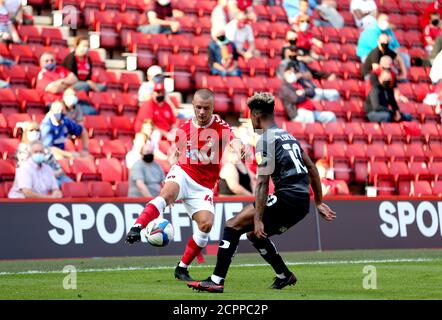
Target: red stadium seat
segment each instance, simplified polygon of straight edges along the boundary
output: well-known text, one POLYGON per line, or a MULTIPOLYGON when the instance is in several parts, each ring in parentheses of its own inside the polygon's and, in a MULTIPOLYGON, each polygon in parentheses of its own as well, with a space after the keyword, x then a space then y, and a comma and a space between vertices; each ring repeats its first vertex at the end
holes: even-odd
POLYGON ((339 122, 330 122, 332 123, 328 123, 324 124, 324 131, 327 136, 328 134, 328 138, 329 142, 338 141, 345 141, 347 140, 347 136, 344 132, 344 127, 343 123, 339 122))
POLYGON ((133 124, 128 117, 124 116, 114 116, 109 118, 110 125, 110 129, 111 127, 113 131, 113 138, 115 139, 119 137, 120 136, 128 136, 133 137, 134 133, 133 124))
POLYGON ((430 164, 429 167, 430 174, 431 174, 434 176, 435 180, 442 180, 442 162, 434 162, 430 164))
POLYGON ((366 150, 367 157, 372 161, 385 161, 387 160, 387 156, 385 152, 385 144, 378 142, 373 144, 367 145, 366 150))
POLYGON ((128 195, 128 182, 126 181, 122 182, 117 182, 115 185, 115 193, 116 197, 127 197, 128 195))
POLYGON ((411 189, 410 196, 415 196, 419 197, 424 196, 429 196, 433 194, 431 186, 429 182, 427 181, 412 181, 411 184, 411 189))
POLYGON ((14 113, 16 114, 11 114, 6 117, 8 126, 11 130, 14 130, 18 122, 27 122, 32 121, 32 117, 29 114, 25 113, 14 113))
POLYGON ((389 158, 391 162, 398 161, 402 161, 406 160, 405 151, 405 145, 402 143, 394 143, 387 146, 386 146, 385 151, 385 155, 389 158))
POLYGON ((353 143, 358 141, 362 141, 367 142, 368 138, 359 122, 348 122, 350 123, 345 123, 344 130, 344 134, 348 137, 348 141, 349 143, 353 143))
POLYGON ((72 174, 76 177, 76 181, 100 180, 100 175, 97 171, 94 161, 88 158, 73 158, 71 168, 72 174))
POLYGON ((374 141, 386 141, 387 137, 383 134, 382 127, 377 123, 372 123, 369 122, 361 124, 366 135, 368 135, 368 140, 370 144, 374 141))
POLYGON ((65 198, 87 198, 89 197, 87 183, 83 182, 66 182, 61 185, 61 189, 62 193, 65 198))
POLYGON ((3 159, 14 159, 20 141, 19 139, 11 138, 3 138, 5 139, 0 139, 0 154, 2 154, 3 159))
POLYGON ((38 90, 32 89, 18 88, 16 92, 17 97, 22 103, 21 108, 30 114, 35 113, 44 114, 46 111, 46 107, 42 99, 42 94, 38 90))
POLYGON ((25 67, 23 66, 18 65, 14 65, 12 66, 0 66, 0 78, 8 82, 11 86, 15 88, 20 87, 28 88, 29 86, 29 81, 27 76, 26 75, 25 67))
POLYGON ((104 197, 111 198, 115 196, 114 189, 113 191, 112 186, 109 182, 105 181, 93 181, 88 183, 89 191, 89 196, 93 198, 100 198, 104 197))
POLYGON ((121 164, 118 160, 113 158, 109 159, 104 159, 104 158, 98 160, 98 171, 101 175, 103 181, 113 182, 122 181, 123 181, 123 169, 121 164))
POLYGON ((0 181, 13 181, 15 176, 15 172, 16 168, 14 162, 11 160, 6 160, 0 159, 0 181))
POLYGON ((431 181, 435 178, 434 177, 430 172, 429 168, 426 162, 411 162, 409 165, 410 169, 410 173, 413 174, 416 178, 416 180, 422 180, 431 181))
POLYGON ((108 158, 113 158, 124 159, 126 155, 127 151, 125 145, 122 141, 116 140, 110 140, 105 143, 103 143, 102 147, 102 151, 104 155, 108 158))
POLYGON ((20 37, 25 43, 30 44, 44 44, 44 38, 42 37, 38 28, 32 25, 19 25, 17 29, 18 33, 20 37))
POLYGON ((439 181, 434 181, 433 189, 432 190, 432 194, 439 197, 442 197, 442 180, 437 180, 439 181))
POLYGON ((120 76, 119 81, 125 93, 126 92, 138 92, 138 90, 141 85, 141 80, 138 75, 139 74, 133 73, 122 72, 120 76))
POLYGON ((67 47, 67 42, 63 37, 61 33, 60 29, 57 28, 43 27, 41 31, 41 35, 45 40, 45 45, 50 46, 60 46, 67 47))
POLYGON ((9 138, 12 132, 12 130, 7 126, 7 122, 6 119, 3 114, 0 113, 0 138, 9 138))
POLYGON ((109 137, 112 135, 112 131, 109 127, 105 117, 100 115, 90 115, 84 117, 84 126, 87 130, 88 128, 89 136, 89 137, 93 137, 97 138, 99 136, 103 137, 101 136, 109 137))

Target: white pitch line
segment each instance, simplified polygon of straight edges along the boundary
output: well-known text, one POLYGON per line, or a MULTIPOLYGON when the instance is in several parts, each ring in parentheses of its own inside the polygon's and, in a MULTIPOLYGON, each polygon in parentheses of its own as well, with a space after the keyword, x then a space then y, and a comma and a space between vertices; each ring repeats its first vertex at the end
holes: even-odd
MULTIPOLYGON (((381 263, 391 263, 414 262, 425 262, 438 260, 439 259, 419 258, 414 259, 402 259, 358 260, 313 261, 295 262, 287 262, 286 264, 291 266, 302 265, 329 265, 352 264, 381 263)), ((156 270, 170 270, 175 269, 175 266, 161 266, 157 267, 124 267, 93 269, 80 269, 76 271, 79 273, 109 272, 124 271, 156 270)), ((46 274, 55 274, 68 273, 61 270, 44 271, 36 270, 27 270, 29 271, 13 272, 0 272, 0 276, 17 275, 46 274)), ((268 264, 261 263, 263 264, 233 264, 232 267, 257 267, 268 266, 268 264)), ((215 265, 205 265, 203 266, 195 266, 191 268, 213 268, 215 265)))

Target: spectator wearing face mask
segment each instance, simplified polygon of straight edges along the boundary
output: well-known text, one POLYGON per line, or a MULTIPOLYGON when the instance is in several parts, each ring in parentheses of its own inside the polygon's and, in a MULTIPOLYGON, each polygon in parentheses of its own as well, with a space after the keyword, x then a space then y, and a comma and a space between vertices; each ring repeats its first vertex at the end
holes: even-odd
POLYGON ((67 88, 75 84, 78 80, 75 74, 62 66, 57 66, 53 52, 44 52, 40 58, 40 65, 41 69, 37 76, 36 89, 44 91, 43 100, 48 107, 53 101, 61 100, 64 92, 67 88))
POLYGON ((313 58, 317 59, 314 54, 312 50, 313 46, 320 48, 324 47, 323 46, 323 42, 315 38, 314 38, 313 34, 310 30, 310 17, 306 15, 303 15, 298 18, 300 19, 296 28, 298 31, 298 36, 296 44, 297 48, 302 50, 310 54, 313 58))
POLYGON ((259 56, 260 55, 259 51, 255 49, 255 41, 252 27, 248 22, 246 14, 241 10, 237 15, 236 19, 229 22, 225 29, 225 34, 228 40, 235 44, 236 49, 239 55, 245 59, 249 59, 255 56, 259 56))
POLYGON ((209 65, 211 70, 211 74, 215 75, 228 76, 240 76, 241 72, 238 66, 238 53, 235 44, 227 39, 226 34, 224 29, 221 29, 215 32, 215 38, 213 38, 209 44, 208 50, 209 60, 209 65))
MULTIPOLYGON (((390 49, 394 51, 401 56, 403 62, 406 68, 409 68, 411 65, 411 61, 410 56, 406 53, 400 51, 400 45, 390 26, 389 21, 388 15, 384 14, 380 14, 377 19, 377 23, 365 29, 360 35, 358 41, 356 54, 360 58, 362 63, 363 63, 370 52, 375 49, 378 44, 378 40, 380 35, 384 33, 389 37, 388 46, 390 49)), ((406 73, 400 76, 405 78, 406 73)))
POLYGON ((10 16, 4 0, 0 0, 0 41, 3 42, 10 42, 19 43, 22 41, 21 40, 14 25, 10 16))
POLYGON ((436 0, 429 3, 424 11, 421 16, 420 25, 422 30, 430 23, 431 19, 431 14, 434 13, 438 13, 440 17, 441 15, 442 17, 442 0, 436 0))
POLYGON ((315 92, 314 88, 308 87, 303 87, 301 83, 298 80, 295 70, 291 64, 287 64, 283 73, 282 83, 278 95, 282 102, 287 114, 291 121, 307 123, 319 122, 324 123, 337 121, 334 113, 329 111, 316 111, 314 105, 310 99, 315 96, 315 92))
POLYGON ((9 198, 61 198, 62 194, 59 188, 52 168, 48 165, 44 163, 45 159, 44 147, 41 141, 35 141, 29 144, 30 157, 17 169, 13 185, 8 195, 9 198))
POLYGON ((373 25, 376 24, 376 17, 378 13, 376 4, 374 0, 352 0, 350 4, 350 11, 353 15, 355 20, 356 26, 361 29, 364 29, 373 25))
POLYGON ((381 57, 385 56, 389 56, 399 68, 400 72, 399 79, 406 79, 407 74, 407 70, 401 56, 391 49, 390 48, 390 39, 388 35, 383 33, 378 37, 377 47, 370 52, 366 58, 361 70, 363 77, 367 78, 371 71, 378 68, 381 57))
POLYGON ((93 91, 97 92, 106 90, 106 86, 102 84, 91 81, 93 69, 92 64, 92 60, 88 54, 89 50, 89 41, 87 37, 77 37, 75 40, 75 49, 71 53, 67 55, 63 61, 62 65, 76 75, 78 81, 74 84, 73 88, 78 91, 87 91, 85 92, 93 91))
POLYGON ((431 55, 434 46, 437 38, 442 34, 442 28, 441 26, 439 13, 435 12, 430 14, 430 19, 431 19, 429 24, 425 27, 424 32, 424 38, 425 50, 427 51, 428 55, 431 55))
MULTIPOLYGON (((30 144, 36 141, 40 141, 40 129, 38 123, 34 121, 23 124, 23 132, 21 141, 17 149, 16 155, 17 161, 17 168, 23 164, 29 159, 30 155, 30 144)), ((50 149, 46 148, 44 150, 44 164, 49 165, 54 172, 59 187, 66 182, 72 182, 73 180, 66 175, 63 171, 60 165, 56 160, 50 149)))
POLYGON ((150 100, 154 91, 154 86, 156 82, 158 82, 162 81, 162 77, 163 71, 161 67, 157 65, 153 65, 148 68, 146 75, 147 77, 147 81, 142 83, 142 84, 139 89, 138 94, 138 101, 140 102, 144 102, 150 100))
MULTIPOLYGON (((301 6, 305 6, 305 4, 300 3, 303 1, 299 0, 283 0, 282 5, 287 15, 289 24, 293 24, 296 23, 297 18, 301 12, 301 6)), ((314 0, 308 0, 307 15, 311 15, 312 13, 312 9, 316 8, 317 2, 318 1, 314 0)))
POLYGON ((83 125, 84 115, 94 115, 98 114, 97 110, 92 106, 82 101, 79 101, 77 94, 73 88, 69 88, 64 92, 62 100, 66 108, 66 117, 76 122, 81 125, 83 125))
POLYGON ((89 143, 87 130, 74 121, 66 117, 66 108, 62 102, 57 101, 51 104, 51 108, 42 121, 40 126, 41 134, 41 139, 45 147, 51 148, 51 150, 57 159, 64 158, 71 158, 81 156, 89 156, 88 151, 88 147, 89 143), (79 153, 72 153, 65 150, 65 141, 72 136, 82 141, 83 150, 79 153))
POLYGON ((147 12, 147 16, 149 24, 144 25, 140 25, 137 29, 137 31, 142 33, 149 34, 157 34, 164 33, 169 34, 174 33, 178 33, 180 28, 180 24, 177 18, 183 17, 183 12, 178 10, 174 9, 171 3, 171 0, 156 0, 151 8, 147 12))
POLYGON ((394 91, 395 85, 394 77, 391 71, 387 70, 381 70, 378 75, 374 73, 370 76, 371 89, 365 101, 365 109, 369 122, 388 122, 411 121, 413 117, 409 114, 400 112, 396 99, 394 91))
POLYGON ((129 184, 128 197, 155 197, 159 195, 161 188, 161 186, 165 178, 165 174, 160 165, 155 160, 153 146, 148 142, 143 146, 141 159, 136 162, 135 163, 130 170, 129 177, 129 184))
POLYGON ((163 83, 156 83, 154 87, 154 91, 151 99, 140 106, 135 121, 134 128, 136 132, 140 131, 145 120, 150 119, 155 126, 161 133, 161 135, 171 141, 173 141, 176 128, 177 128, 175 111, 169 103, 165 99, 165 91, 163 83))

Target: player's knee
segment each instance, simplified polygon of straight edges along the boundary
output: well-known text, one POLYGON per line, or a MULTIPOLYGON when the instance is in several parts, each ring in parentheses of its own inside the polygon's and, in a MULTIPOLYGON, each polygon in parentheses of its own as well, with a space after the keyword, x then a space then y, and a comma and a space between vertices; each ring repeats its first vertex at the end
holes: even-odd
POLYGON ((238 225, 238 221, 234 218, 232 218, 227 221, 225 226, 233 229, 237 230, 241 229, 239 223, 238 225))
POLYGON ((205 220, 198 223, 198 229, 203 232, 205 233, 209 233, 210 232, 213 225, 213 222, 210 220, 205 220))

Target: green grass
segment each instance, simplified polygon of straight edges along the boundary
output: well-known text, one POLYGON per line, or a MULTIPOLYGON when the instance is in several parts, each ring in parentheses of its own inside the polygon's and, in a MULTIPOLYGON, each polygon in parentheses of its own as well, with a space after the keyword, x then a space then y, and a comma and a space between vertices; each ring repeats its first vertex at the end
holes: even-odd
MULTIPOLYGON (((64 260, 52 260, 0 261, 0 295, 0 299, 202 299, 260 300, 268 299, 442 299, 442 250, 367 250, 363 251, 351 251, 292 253, 281 253, 287 263, 303 263, 289 266, 298 277, 298 285, 280 290, 270 290, 268 287, 274 276, 272 269, 256 254, 238 254, 235 258, 226 282, 225 292, 221 294, 197 293, 173 278, 173 269, 179 257, 150 257, 104 258, 64 260), (77 290, 67 290, 63 289, 63 279, 67 276, 60 271, 67 265, 74 265, 77 270, 77 290), (367 265, 376 266, 377 278, 377 290, 365 290, 362 285, 365 275, 362 268, 367 265), (101 270, 131 267, 141 268, 136 270, 101 270), (400 261, 388 262, 380 260, 405 259, 414 261, 400 261), (31 270, 43 272, 32 274, 18 274, 31 270), (260 264, 257 266, 244 266, 244 264, 260 264), (368 262, 360 260, 374 260, 368 262)), ((212 273, 215 257, 208 256, 205 264, 191 268, 191 275, 197 279, 205 278, 212 273)))

